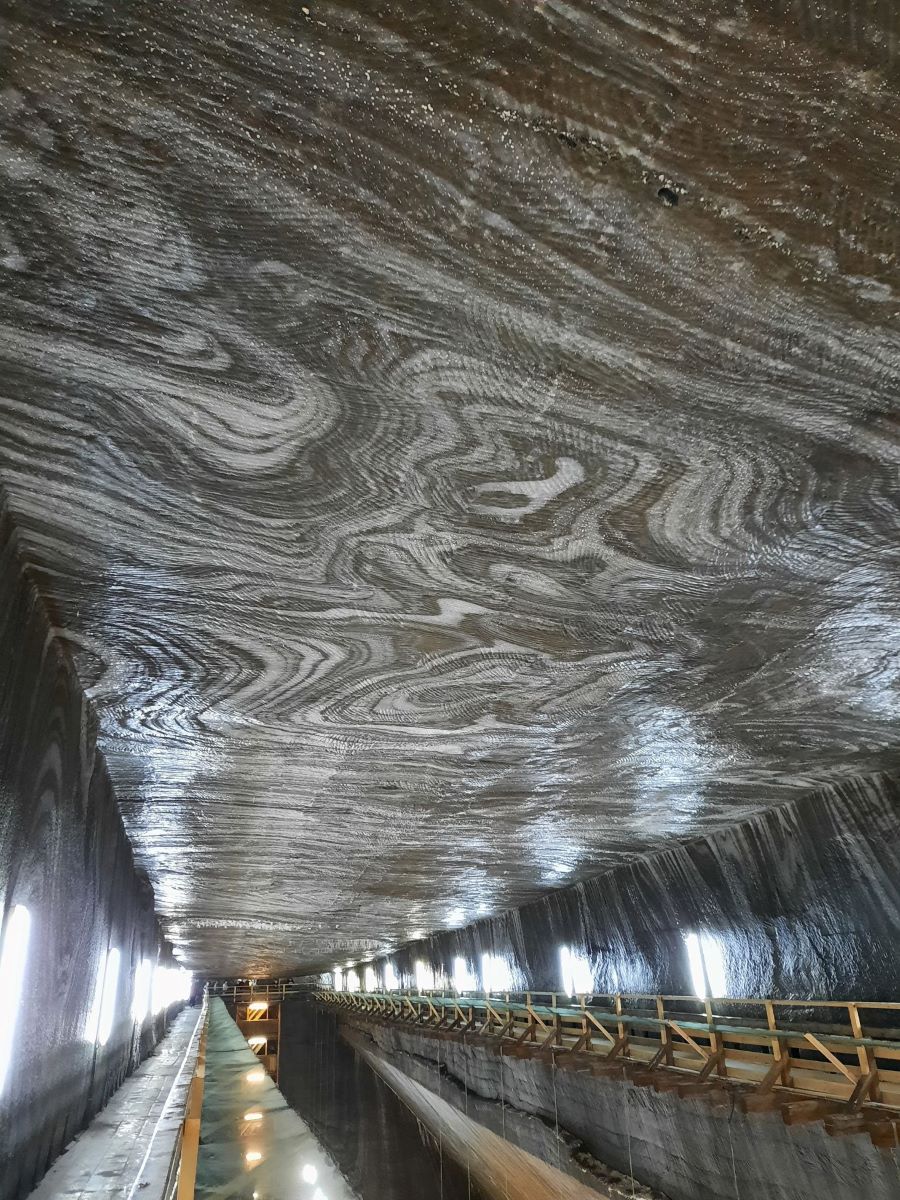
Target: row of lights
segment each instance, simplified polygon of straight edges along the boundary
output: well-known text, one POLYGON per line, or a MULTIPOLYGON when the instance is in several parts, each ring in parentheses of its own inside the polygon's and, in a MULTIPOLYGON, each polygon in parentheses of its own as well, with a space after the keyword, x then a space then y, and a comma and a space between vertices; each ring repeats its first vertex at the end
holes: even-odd
MULTIPOLYGON (((727 979, 723 949, 719 940, 708 934, 689 933, 684 938, 694 991, 699 998, 724 998, 727 994, 727 979)), ((559 951, 562 989, 571 996, 591 994, 594 989, 593 967, 590 959, 564 944, 559 951)), ((481 987, 488 992, 500 992, 516 990, 515 972, 507 960, 498 955, 484 954, 481 960, 481 987)), ((379 990, 378 974, 374 966, 365 967, 363 989, 358 971, 351 968, 344 972, 336 968, 333 976, 334 990, 351 992, 375 992, 379 990)), ((472 992, 479 989, 479 980, 463 957, 455 957, 450 980, 453 990, 459 993, 472 992)), ((415 982, 421 992, 437 990, 442 984, 431 966, 420 959, 415 964, 415 982)), ((384 988, 389 991, 399 990, 400 983, 393 965, 387 960, 383 965, 384 988)))
MULTIPOLYGON (((259 1128, 264 1118, 264 1112, 258 1109, 250 1109, 242 1115, 246 1127, 242 1132, 252 1132, 259 1128)), ((244 1160, 248 1168, 252 1169, 256 1167, 263 1161, 264 1155, 259 1148, 248 1148, 244 1154, 244 1160)), ((318 1180, 318 1171, 313 1163, 305 1163, 302 1168, 300 1174, 303 1182, 315 1186, 318 1180)), ((258 1084, 264 1082, 266 1076, 262 1068, 253 1068, 244 1076, 250 1084, 258 1084)), ((327 1200, 326 1194, 317 1186, 310 1200, 327 1200)), ((260 1200, 260 1194, 255 1190, 252 1194, 254 1200, 260 1200)))
MULTIPOLYGON (((0 1024, 0 1094, 2 1094, 11 1062, 16 1022, 25 980, 32 921, 28 908, 17 904, 10 912, 0 948, 0 977, 2 981, 4 1004, 9 1015, 0 1024)), ((132 992, 132 1019, 140 1027, 151 1014, 159 1014, 175 1004, 188 1000, 193 978, 185 969, 157 966, 145 957, 136 968, 132 992)), ((104 956, 97 974, 92 1001, 84 1029, 84 1040, 103 1047, 108 1042, 115 1021, 120 969, 120 951, 111 947, 104 956)))

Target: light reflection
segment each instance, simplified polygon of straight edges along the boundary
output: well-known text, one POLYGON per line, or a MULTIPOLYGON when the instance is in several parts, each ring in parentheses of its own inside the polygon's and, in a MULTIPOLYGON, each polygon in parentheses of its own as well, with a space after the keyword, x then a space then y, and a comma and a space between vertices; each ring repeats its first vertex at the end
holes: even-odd
POLYGON ((0 978, 3 982, 3 999, 5 1015, 0 1022, 0 1094, 2 1094, 12 1057, 15 1029, 22 996, 30 935, 31 921, 29 910, 24 905, 16 905, 9 915, 0 952, 0 978))
POLYGON ((143 958, 136 968, 133 987, 132 1016, 136 1024, 141 1025, 150 1013, 151 992, 153 977, 153 965, 149 959, 143 958))
POLYGON ((512 970, 508 962, 498 955, 482 954, 482 986, 487 991, 507 991, 512 990, 514 986, 512 970))
POLYGON ((388 960, 383 964, 383 971, 384 983, 386 990, 398 990, 400 987, 400 981, 392 962, 388 960))
POLYGON ((309 1184, 316 1184, 318 1177, 318 1172, 316 1168, 313 1164, 305 1164, 301 1173, 302 1179, 309 1184))
POLYGON ((694 993, 701 999, 712 998, 725 998, 727 994, 727 976, 722 945, 718 939, 708 934, 692 933, 686 934, 684 940, 687 951, 694 993))
POLYGON ((469 968, 465 959, 461 957, 455 957, 453 967, 453 976, 452 980, 454 989, 459 992, 473 991, 477 989, 477 980, 474 974, 469 968))
POLYGON ((100 1046, 106 1045, 111 1034, 115 1018, 115 1009, 117 993, 120 954, 118 949, 110 948, 104 958, 97 974, 93 999, 86 1023, 84 1034, 85 1040, 94 1042, 100 1046))
POLYGON ((434 972, 432 968, 422 960, 417 960, 415 966, 416 985, 419 991, 423 991, 434 990, 436 985, 434 972))
POLYGON ((189 1000, 193 978, 191 973, 182 968, 157 966, 153 973, 152 988, 152 1009, 157 1015, 175 1004, 189 1000))
POLYGON ((568 946, 564 945, 560 947, 560 958, 563 989, 572 997, 592 993, 594 984, 593 973, 590 961, 584 956, 578 954, 568 946))

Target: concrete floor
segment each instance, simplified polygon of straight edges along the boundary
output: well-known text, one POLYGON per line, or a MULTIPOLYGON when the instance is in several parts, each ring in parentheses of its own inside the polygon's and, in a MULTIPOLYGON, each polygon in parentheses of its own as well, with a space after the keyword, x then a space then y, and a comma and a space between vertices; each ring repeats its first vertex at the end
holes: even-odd
POLYGON ((73 1140, 32 1193, 30 1200, 77 1200, 80 1196, 88 1200, 131 1200, 138 1191, 143 1200, 155 1200, 162 1195, 184 1109, 198 1047, 200 1008, 186 1008, 176 1018, 155 1052, 129 1077, 87 1128, 73 1140))

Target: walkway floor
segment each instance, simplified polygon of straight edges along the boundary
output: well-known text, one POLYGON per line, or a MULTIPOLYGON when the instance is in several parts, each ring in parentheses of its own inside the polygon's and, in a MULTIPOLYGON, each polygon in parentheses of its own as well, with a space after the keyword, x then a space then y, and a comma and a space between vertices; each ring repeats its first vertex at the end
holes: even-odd
POLYGON ((195 1194, 198 1200, 285 1200, 357 1200, 355 1194, 305 1122, 291 1109, 271 1079, 266 1075, 220 999, 210 999, 200 1148, 195 1194))
POLYGON ((136 1194, 143 1200, 158 1200, 162 1195, 184 1109, 197 1051, 200 1008, 185 1008, 173 1022, 167 1034, 150 1057, 124 1082, 108 1103, 85 1130, 74 1139, 32 1193, 28 1200, 132 1200, 136 1194))

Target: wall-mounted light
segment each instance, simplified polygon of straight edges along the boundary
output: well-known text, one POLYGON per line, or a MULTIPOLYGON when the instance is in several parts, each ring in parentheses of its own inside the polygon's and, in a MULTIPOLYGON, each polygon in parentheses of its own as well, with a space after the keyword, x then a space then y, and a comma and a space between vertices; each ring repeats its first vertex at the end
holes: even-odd
POLYGON ((453 964, 453 974, 452 981, 454 990, 460 992, 473 991, 477 989, 477 980, 474 974, 469 968, 465 959, 461 957, 455 957, 453 964))
POLYGON ((252 1084, 262 1083, 265 1079, 265 1071, 261 1068, 254 1068, 245 1074, 246 1081, 252 1084))
POLYGON ((713 998, 725 998, 727 994, 727 976, 722 945, 718 939, 708 934, 689 933, 684 937, 694 992, 700 999, 713 998))
POLYGON ((512 969, 507 961, 500 956, 489 954, 482 954, 482 985, 485 990, 490 992, 509 991, 513 989, 514 985, 512 969))
POLYGON ((592 993, 594 985, 593 972, 590 961, 584 956, 576 953, 568 946, 564 945, 560 947, 560 960, 563 989, 572 997, 592 993))
POLYGON ((265 1036, 259 1035, 254 1035, 247 1039, 248 1044, 251 1048, 258 1049, 258 1048, 266 1045, 267 1039, 265 1036))
POLYGON ((316 1184, 318 1177, 318 1172, 316 1167, 312 1164, 309 1163, 304 1165, 301 1172, 301 1176, 304 1182, 311 1184, 316 1184))
POLYGON ((118 983, 120 952, 115 948, 110 948, 102 961, 97 974, 93 999, 86 1023, 84 1035, 87 1041, 95 1042, 99 1046, 103 1046, 108 1042, 114 1022, 118 983))
POLYGON ((252 1110, 245 1113, 243 1118, 245 1122, 257 1122, 263 1120, 263 1113, 258 1110, 252 1110))
POLYGON ((384 983, 386 990, 398 990, 400 987, 400 981, 393 964, 390 960, 385 960, 383 967, 383 973, 384 983))
POLYGON ((153 965, 149 959, 144 958, 139 963, 135 971, 132 1001, 132 1017, 136 1024, 142 1025, 149 1014, 151 1001, 151 991, 153 979, 153 965))
POLYGON ((161 1013, 177 1003, 189 1000, 193 978, 191 973, 182 968, 158 966, 153 973, 152 998, 152 1008, 155 1013, 161 1013))
POLYGON ((416 985, 419 991, 423 991, 434 990, 436 986, 435 977, 433 969, 422 960, 418 960, 415 965, 415 971, 416 985))
POLYGON ((5 1014, 0 1023, 0 1095, 3 1091, 11 1062, 15 1030, 22 998, 31 928, 31 917, 28 909, 22 905, 15 905, 9 914, 0 950, 0 976, 5 1014))
POLYGON ((263 1156, 261 1152, 257 1150, 247 1150, 244 1156, 246 1164, 253 1166, 261 1161, 263 1156))

